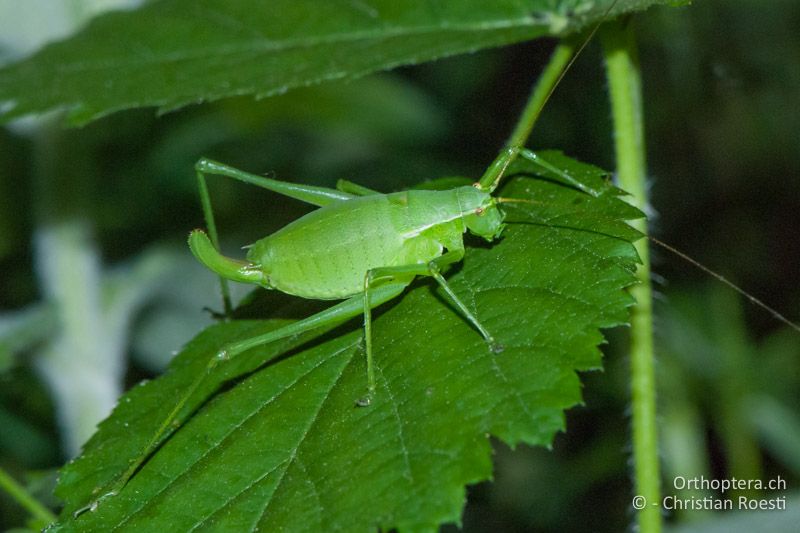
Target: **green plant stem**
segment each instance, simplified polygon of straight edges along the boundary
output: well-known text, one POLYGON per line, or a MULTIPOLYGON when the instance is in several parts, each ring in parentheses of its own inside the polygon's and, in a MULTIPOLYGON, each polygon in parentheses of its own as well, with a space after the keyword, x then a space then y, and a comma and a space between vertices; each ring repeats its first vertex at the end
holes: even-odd
MULTIPOLYGON (((646 506, 638 512, 637 520, 640 532, 655 533, 661 531, 660 481, 656 411, 656 387, 655 383, 650 270, 648 239, 638 240, 636 247, 642 261, 637 273, 640 283, 630 290, 637 302, 631 317, 631 385, 632 421, 635 492, 645 498, 646 506)), ((641 86, 636 44, 632 25, 629 20, 609 24, 601 31, 611 98, 618 177, 621 187, 632 194, 632 201, 638 208, 646 211, 647 202, 645 182, 646 176, 641 86)), ((636 229, 647 235, 647 222, 643 219, 635 222, 636 229)))
POLYGON ((483 189, 493 188, 508 166, 516 157, 518 152, 526 143, 535 124, 550 96, 568 68, 575 53, 576 48, 574 39, 569 39, 561 42, 554 51, 547 65, 537 81, 514 129, 507 143, 507 148, 516 148, 507 153, 510 157, 496 160, 478 181, 483 189))
POLYGON ((520 147, 524 146, 547 101, 558 83, 575 53, 576 48, 575 39, 568 39, 561 42, 555 49, 547 65, 537 81, 515 127, 507 143, 511 147, 520 147))
POLYGON ((49 524, 56 520, 55 515, 41 503, 28 493, 25 488, 18 483, 12 476, 7 473, 4 469, 0 468, 0 487, 24 508, 38 521, 49 524))

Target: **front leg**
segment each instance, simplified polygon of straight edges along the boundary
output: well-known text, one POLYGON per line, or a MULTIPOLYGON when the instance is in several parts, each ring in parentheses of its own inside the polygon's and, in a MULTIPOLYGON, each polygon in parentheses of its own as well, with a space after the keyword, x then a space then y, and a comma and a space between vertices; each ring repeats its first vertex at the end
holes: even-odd
POLYGON ((441 274, 442 267, 462 260, 465 251, 461 248, 446 253, 430 262, 392 267, 382 267, 369 270, 365 276, 363 297, 365 338, 367 365, 367 396, 357 401, 357 405, 366 406, 371 403, 376 387, 373 358, 371 309, 377 305, 372 299, 371 294, 376 285, 388 282, 395 283, 409 284, 416 275, 429 276, 434 278, 444 290, 467 321, 475 327, 484 339, 493 353, 501 353, 504 347, 496 342, 494 338, 455 293, 441 274))
POLYGON ((556 167, 544 159, 540 158, 536 153, 528 149, 523 149, 519 152, 519 156, 540 167, 554 174, 563 179, 566 184, 571 185, 577 188, 581 191, 594 197, 598 197, 600 192, 592 188, 587 186, 576 179, 563 170, 556 167))
POLYGON ((475 316, 474 316, 463 302, 455 293, 441 274, 441 267, 463 260, 464 249, 459 249, 447 253, 431 261, 427 264, 428 274, 435 279, 451 299, 467 320, 477 329, 484 339, 492 352, 499 353, 503 351, 503 346, 496 342, 494 338, 475 316))

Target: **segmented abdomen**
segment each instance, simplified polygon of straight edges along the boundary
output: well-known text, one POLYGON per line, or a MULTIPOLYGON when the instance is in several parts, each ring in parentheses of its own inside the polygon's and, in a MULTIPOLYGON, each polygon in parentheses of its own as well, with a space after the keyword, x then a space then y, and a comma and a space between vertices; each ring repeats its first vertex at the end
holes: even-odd
POLYGON ((386 195, 375 195, 345 201, 321 208, 308 214, 255 244, 248 255, 248 259, 259 263, 268 276, 272 286, 283 292, 312 299, 339 299, 351 296, 363 291, 365 274, 369 269, 429 261, 441 254, 441 244, 423 236, 411 237, 407 230, 405 206, 399 205, 396 198, 391 199, 386 195))

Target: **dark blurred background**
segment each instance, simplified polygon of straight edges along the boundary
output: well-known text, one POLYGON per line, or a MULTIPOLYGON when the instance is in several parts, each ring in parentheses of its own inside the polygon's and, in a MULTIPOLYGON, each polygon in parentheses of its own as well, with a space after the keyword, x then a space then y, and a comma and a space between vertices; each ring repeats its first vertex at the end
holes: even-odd
MULTIPOLYGON (((232 99, 157 116, 150 109, 117 113, 79 129, 60 129, 58 116, 22 121, 0 131, 0 465, 48 501, 56 468, 75 452, 121 388, 161 372, 173 352, 211 320, 204 307, 220 308, 215 279, 193 261, 184 240, 190 229, 203 225, 192 166, 203 155, 258 173, 270 172, 281 179, 329 186, 342 177, 387 192, 431 178, 450 175, 478 176, 503 143, 555 42, 543 40, 397 70, 356 81, 296 90, 268 100, 232 99)), ((800 319, 800 24, 800 5, 795 1, 708 0, 689 7, 652 9, 636 19, 642 61, 653 233, 795 319, 800 319)), ((733 522, 699 511, 668 513, 668 521, 682 531, 753 531, 748 519, 774 532, 785 526, 768 520, 800 518, 796 488, 800 477, 800 335, 679 258, 657 249, 654 253, 660 417, 665 494, 675 494, 672 477, 787 479, 788 510, 783 514, 748 515, 733 522)), ((496 481, 471 487, 463 525, 465 531, 625 531, 632 521, 626 335, 625 329, 608 332, 606 372, 585 375, 585 404, 567 413, 568 432, 557 436, 552 450, 496 447, 496 481)), ((614 167, 611 123, 600 46, 592 42, 553 96, 534 132, 529 146, 560 149, 577 158, 610 169, 614 167)), ((214 181, 211 186, 223 244, 232 253, 304 213, 304 206, 237 183, 214 181)), ((24 524, 23 510, 0 493, 0 528, 24 524)), ((1 39, 4 60, 14 57, 12 40, 1 39)))

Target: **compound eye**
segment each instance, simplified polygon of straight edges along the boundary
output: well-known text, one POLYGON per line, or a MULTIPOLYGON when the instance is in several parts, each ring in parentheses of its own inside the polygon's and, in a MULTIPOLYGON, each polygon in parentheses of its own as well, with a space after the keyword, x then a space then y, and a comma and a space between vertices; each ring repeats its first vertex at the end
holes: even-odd
POLYGON ((475 209, 475 215, 480 216, 484 214, 485 213, 485 209, 483 207, 479 207, 475 209))

